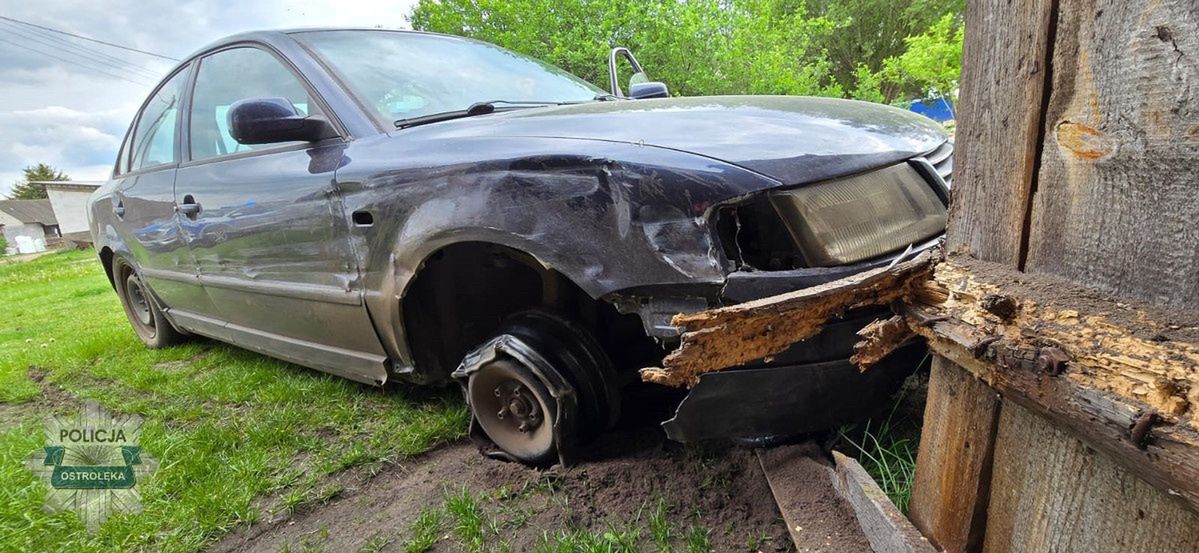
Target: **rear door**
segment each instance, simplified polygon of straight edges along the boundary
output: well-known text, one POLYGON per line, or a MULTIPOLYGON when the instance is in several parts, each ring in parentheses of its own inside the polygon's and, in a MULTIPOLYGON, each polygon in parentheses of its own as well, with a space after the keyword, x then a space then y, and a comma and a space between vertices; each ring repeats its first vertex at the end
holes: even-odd
POLYGON ((384 354, 363 303, 361 281, 334 175, 343 158, 344 141, 338 138, 318 143, 298 142, 249 146, 234 141, 228 129, 228 110, 235 101, 251 98, 279 97, 288 99, 301 113, 314 114, 323 112, 318 99, 288 64, 271 52, 255 46, 238 46, 214 52, 199 61, 190 104, 188 138, 189 159, 178 171, 175 200, 187 215, 181 219, 184 237, 214 309, 197 314, 196 324, 221 326, 207 330, 240 345, 367 382, 379 380, 384 354))
POLYGON ((132 256, 143 277, 167 309, 205 310, 211 302, 197 280, 193 261, 182 239, 174 202, 174 187, 180 155, 178 147, 184 95, 191 65, 182 68, 164 82, 145 104, 138 115, 121 151, 116 170, 117 184, 111 197, 111 206, 118 231, 126 243, 125 250, 132 256))

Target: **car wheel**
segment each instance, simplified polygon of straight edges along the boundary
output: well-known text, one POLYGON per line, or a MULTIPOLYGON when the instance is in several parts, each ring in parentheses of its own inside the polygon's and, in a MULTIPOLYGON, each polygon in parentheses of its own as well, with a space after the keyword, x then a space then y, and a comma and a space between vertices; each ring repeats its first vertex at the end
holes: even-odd
POLYGON ((118 258, 113 267, 114 282, 118 296, 129 321, 138 337, 148 348, 157 349, 178 343, 183 340, 183 335, 176 330, 166 318, 154 297, 138 273, 128 261, 118 258))
POLYGON ((562 318, 541 311, 531 311, 518 314, 506 320, 493 338, 469 355, 456 375, 461 380, 465 378, 465 392, 478 428, 508 457, 529 464, 545 464, 564 457, 563 452, 591 439, 614 424, 619 414, 619 393, 612 364, 595 339, 584 329, 562 318))

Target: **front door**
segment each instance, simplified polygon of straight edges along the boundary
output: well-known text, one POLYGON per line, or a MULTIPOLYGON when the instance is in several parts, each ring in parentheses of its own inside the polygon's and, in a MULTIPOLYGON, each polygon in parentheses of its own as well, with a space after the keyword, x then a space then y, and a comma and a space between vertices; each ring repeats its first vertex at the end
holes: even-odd
POLYGON ((219 51, 200 60, 192 96, 188 137, 190 159, 179 169, 174 196, 182 214, 183 235, 194 258, 201 281, 215 308, 212 312, 196 314, 208 332, 243 346, 360 380, 374 382, 382 380, 383 351, 365 309, 358 269, 334 177, 345 145, 339 138, 318 144, 298 142, 250 146, 240 144, 230 136, 227 120, 228 107, 240 99, 270 97, 287 98, 301 112, 312 114, 321 110, 302 82, 274 55, 262 49, 244 46, 219 51))

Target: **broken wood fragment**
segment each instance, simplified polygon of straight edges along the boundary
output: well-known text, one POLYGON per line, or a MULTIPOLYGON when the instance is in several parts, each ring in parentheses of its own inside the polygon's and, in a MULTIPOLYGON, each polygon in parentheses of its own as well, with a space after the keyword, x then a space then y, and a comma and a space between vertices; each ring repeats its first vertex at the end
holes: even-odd
POLYGON ((856 333, 862 339, 855 344, 853 354, 850 359, 863 372, 915 337, 915 332, 909 328, 907 321, 902 317, 897 315, 886 319, 879 319, 867 325, 856 333))
POLYGON ((940 258, 940 250, 934 248, 889 268, 880 267, 818 286, 746 303, 697 313, 676 315, 671 322, 683 330, 679 348, 664 359, 662 367, 641 369, 643 381, 673 386, 694 386, 701 374, 732 367, 780 353, 795 343, 817 334, 828 320, 853 308, 887 304, 906 297, 911 288, 931 278, 933 262, 940 258))

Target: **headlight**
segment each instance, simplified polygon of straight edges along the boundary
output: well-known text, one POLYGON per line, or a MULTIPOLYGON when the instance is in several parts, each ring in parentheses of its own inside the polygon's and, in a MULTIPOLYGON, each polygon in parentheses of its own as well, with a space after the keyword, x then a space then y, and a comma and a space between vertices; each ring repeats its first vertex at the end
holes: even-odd
POLYGON ((815 184, 792 190, 769 194, 771 203, 799 248, 807 265, 813 267, 854 263, 876 257, 934 237, 945 229, 947 218, 946 208, 928 181, 907 162, 850 177, 815 184))

